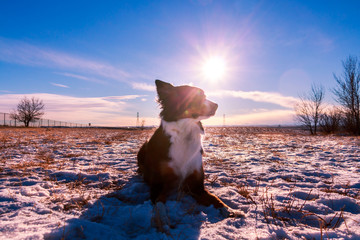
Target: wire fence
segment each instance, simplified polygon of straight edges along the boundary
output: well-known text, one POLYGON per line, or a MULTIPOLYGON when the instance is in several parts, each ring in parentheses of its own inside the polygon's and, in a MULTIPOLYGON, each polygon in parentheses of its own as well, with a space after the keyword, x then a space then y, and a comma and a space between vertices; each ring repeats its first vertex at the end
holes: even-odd
MULTIPOLYGON (((29 127, 80 127, 88 127, 91 125, 87 124, 83 124, 73 123, 69 122, 52 120, 48 119, 39 118, 29 123, 29 127)), ((24 123, 17 120, 12 119, 9 113, 1 113, 0 111, 0 126, 22 127, 26 126, 25 125, 24 123)))

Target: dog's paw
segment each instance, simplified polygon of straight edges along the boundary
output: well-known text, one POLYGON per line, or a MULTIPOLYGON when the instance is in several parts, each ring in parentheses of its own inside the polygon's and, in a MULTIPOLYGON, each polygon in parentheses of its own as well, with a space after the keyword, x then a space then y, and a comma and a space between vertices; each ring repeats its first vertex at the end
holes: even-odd
POLYGON ((219 209, 222 216, 226 218, 242 218, 246 216, 246 215, 243 211, 239 210, 237 210, 227 207, 223 207, 219 209))
POLYGON ((167 214, 165 205, 161 202, 157 202, 155 206, 154 207, 154 214, 152 218, 152 223, 158 230, 159 231, 164 233, 169 234, 170 228, 170 222, 168 217, 167 214))

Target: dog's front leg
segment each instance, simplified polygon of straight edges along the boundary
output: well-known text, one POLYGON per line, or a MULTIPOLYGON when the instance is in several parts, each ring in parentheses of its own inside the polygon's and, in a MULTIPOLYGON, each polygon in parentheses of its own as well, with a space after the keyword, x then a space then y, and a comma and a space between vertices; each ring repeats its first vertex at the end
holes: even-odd
POLYGON ((221 200, 215 195, 206 190, 204 184, 204 175, 203 171, 195 171, 190 175, 189 175, 185 181, 184 186, 184 190, 190 193, 190 195, 194 197, 197 202, 202 205, 207 206, 213 205, 215 208, 219 209, 223 217, 244 217, 245 213, 242 211, 233 209, 228 206, 221 200))
POLYGON ((233 218, 241 218, 246 216, 244 212, 240 210, 233 209, 227 206, 225 207, 223 207, 219 208, 220 212, 222 216, 228 218, 228 217, 233 218))
POLYGON ((154 207, 154 212, 152 220, 152 224, 158 229, 158 231, 168 234, 170 233, 170 221, 167 215, 166 207, 164 203, 159 201, 158 203, 157 201, 154 207))
POLYGON ((177 183, 176 178, 172 175, 167 175, 162 178, 166 179, 165 184, 152 185, 151 190, 151 199, 154 204, 154 212, 152 220, 153 225, 159 230, 157 231, 163 232, 167 234, 169 234, 170 228, 170 221, 167 215, 167 212, 165 204, 167 197, 176 189, 177 183))
POLYGON ((219 210, 222 216, 227 218, 230 217, 245 217, 245 213, 244 212, 240 210, 236 210, 231 208, 218 198, 218 197, 204 189, 204 190, 199 193, 201 194, 193 194, 194 198, 198 201, 197 202, 203 205, 208 206, 212 205, 219 210))
POLYGON ((153 185, 151 188, 151 199, 154 205, 152 221, 152 225, 158 229, 158 231, 163 232, 167 234, 169 234, 170 226, 170 221, 167 215, 167 212, 165 204, 167 195, 169 194, 169 192, 162 184, 160 185, 153 185))

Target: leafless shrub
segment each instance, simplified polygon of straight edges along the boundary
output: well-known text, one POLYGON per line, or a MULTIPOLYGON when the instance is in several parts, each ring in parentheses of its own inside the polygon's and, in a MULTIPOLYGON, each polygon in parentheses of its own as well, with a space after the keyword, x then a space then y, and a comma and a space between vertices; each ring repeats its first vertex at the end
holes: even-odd
POLYGON ((311 88, 311 92, 308 94, 303 94, 303 96, 300 96, 300 101, 295 105, 296 119, 309 130, 312 135, 316 135, 320 119, 323 109, 323 100, 325 95, 325 91, 323 87, 324 86, 312 84, 311 88))
POLYGON ((323 132, 330 134, 330 133, 334 133, 340 130, 341 125, 343 120, 343 113, 340 109, 336 107, 332 107, 322 114, 320 118, 320 127, 323 132))

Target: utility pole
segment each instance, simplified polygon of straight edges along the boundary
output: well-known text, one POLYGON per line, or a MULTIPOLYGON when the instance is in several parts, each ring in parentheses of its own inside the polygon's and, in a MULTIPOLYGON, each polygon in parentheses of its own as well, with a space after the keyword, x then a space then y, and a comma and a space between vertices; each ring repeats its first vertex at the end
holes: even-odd
POLYGON ((137 116, 136 127, 139 127, 140 126, 139 117, 139 112, 137 112, 137 116))
POLYGON ((225 114, 223 114, 223 127, 225 127, 225 114))

